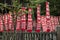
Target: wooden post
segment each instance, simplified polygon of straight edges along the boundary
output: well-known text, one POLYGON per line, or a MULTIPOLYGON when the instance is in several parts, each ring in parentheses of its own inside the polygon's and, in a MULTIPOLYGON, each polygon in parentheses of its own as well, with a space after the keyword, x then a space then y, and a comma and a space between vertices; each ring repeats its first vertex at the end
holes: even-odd
POLYGON ((60 40, 60 24, 57 28, 57 40, 60 40))

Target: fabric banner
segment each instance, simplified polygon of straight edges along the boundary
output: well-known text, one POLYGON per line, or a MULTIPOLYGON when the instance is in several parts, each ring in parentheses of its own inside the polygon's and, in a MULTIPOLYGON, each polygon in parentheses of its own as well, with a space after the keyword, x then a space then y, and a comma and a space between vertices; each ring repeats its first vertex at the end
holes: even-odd
POLYGON ((0 14, 0 32, 3 32, 4 31, 3 26, 2 16, 0 14))
POLYGON ((38 5, 37 8, 37 21, 36 32, 40 32, 41 28, 41 21, 40 10, 40 5, 38 5))
POLYGON ((9 29, 10 31, 14 31, 14 27, 13 20, 12 14, 13 13, 9 12, 8 17, 8 23, 9 29))
POLYGON ((47 28, 46 20, 46 16, 41 16, 41 21, 43 32, 46 32, 47 28))
POLYGON ((49 6, 49 2, 46 2, 46 18, 47 30, 45 31, 50 32, 51 27, 49 26, 51 25, 50 22, 50 13, 49 6))
POLYGON ((55 30, 58 25, 59 25, 58 18, 57 16, 54 16, 54 20, 55 30))
POLYGON ((27 30, 28 32, 32 32, 32 26, 33 28, 32 21, 32 12, 31 14, 32 8, 29 8, 28 15, 28 19, 27 26, 27 30))
POLYGON ((22 7, 22 11, 21 22, 21 30, 24 31, 26 30, 26 15, 24 11, 25 11, 25 7, 22 7))
POLYGON ((8 22, 8 14, 4 14, 6 15, 3 15, 4 24, 6 32, 7 31, 9 31, 8 22))
POLYGON ((52 27, 51 31, 54 31, 55 29, 54 18, 54 16, 51 16, 51 27, 52 27))
POLYGON ((17 22, 16 27, 16 31, 20 31, 21 22, 20 17, 21 16, 17 16, 17 19, 16 24, 17 22))

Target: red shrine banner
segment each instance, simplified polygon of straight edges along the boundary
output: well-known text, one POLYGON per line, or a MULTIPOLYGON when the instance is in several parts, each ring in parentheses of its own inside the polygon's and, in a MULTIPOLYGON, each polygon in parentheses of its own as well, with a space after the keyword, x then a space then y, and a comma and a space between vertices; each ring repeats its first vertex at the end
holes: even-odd
POLYGON ((50 20, 50 13, 49 6, 49 2, 46 2, 46 20, 47 28, 46 32, 50 32, 51 27, 49 26, 51 25, 50 20))
POLYGON ((26 8, 24 7, 22 7, 22 13, 23 15, 21 17, 21 30, 24 31, 26 30, 26 16, 25 12, 24 12, 26 8))
POLYGON ((41 21, 40 10, 40 5, 38 5, 37 8, 37 21, 36 32, 40 32, 41 26, 41 21))
POLYGON ((0 32, 3 32, 4 31, 3 26, 3 22, 1 14, 0 17, 0 32))
POLYGON ((13 13, 9 12, 8 17, 8 23, 9 29, 10 31, 14 31, 14 29, 13 18, 11 14, 13 13))
POLYGON ((32 13, 32 8, 29 8, 28 11, 28 19, 27 26, 27 30, 28 32, 32 32, 32 26, 33 28, 32 19, 32 15, 31 11, 32 13))
POLYGON ((57 27, 59 24, 59 19, 57 15, 56 19, 57 23, 57 27))
POLYGON ((57 24, 56 17, 54 15, 54 23, 56 29, 57 24))
POLYGON ((55 30, 58 25, 59 25, 58 18, 57 16, 54 16, 54 20, 55 30))
POLYGON ((16 27, 16 31, 20 31, 20 29, 21 23, 20 25, 21 21, 20 18, 22 17, 18 16, 17 15, 17 19, 16 23, 17 21, 16 27))
POLYGON ((51 31, 54 31, 55 29, 54 18, 54 16, 51 16, 51 31))
POLYGON ((46 32, 47 28, 46 21, 46 16, 41 16, 41 21, 43 32, 46 32))
POLYGON ((4 24, 6 32, 7 31, 9 31, 8 22, 8 14, 4 14, 6 15, 3 15, 4 24))

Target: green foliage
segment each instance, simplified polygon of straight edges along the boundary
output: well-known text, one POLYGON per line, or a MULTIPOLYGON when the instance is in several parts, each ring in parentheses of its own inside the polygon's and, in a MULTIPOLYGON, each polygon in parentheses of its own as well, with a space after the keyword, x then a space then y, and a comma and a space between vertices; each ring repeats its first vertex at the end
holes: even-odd
POLYGON ((34 4, 39 4, 46 1, 47 0, 29 0, 31 4, 36 5, 34 4))
POLYGON ((60 15, 60 0, 48 0, 50 4, 50 11, 51 15, 58 16, 60 15))
MULTIPOLYGON (((18 12, 22 6, 23 5, 25 4, 26 6, 26 8, 32 7, 31 8, 35 9, 37 4, 41 4, 41 15, 45 15, 46 11, 44 10, 46 9, 45 6, 45 2, 48 1, 49 2, 50 12, 51 15, 56 15, 54 16, 60 15, 60 0, 23 0, 23 2, 21 3, 18 2, 18 0, 12 0, 13 4, 12 3, 13 8, 10 7, 6 4, 4 4, 0 3, 0 7, 3 11, 3 8, 6 8, 12 10, 10 11, 14 11, 18 12)), ((33 10, 32 13, 34 15, 35 10, 33 10)), ((28 13, 27 9, 25 12, 26 13, 28 13)))
POLYGON ((29 7, 34 8, 36 8, 36 5, 42 3, 46 1, 47 0, 29 0, 28 5, 29 3, 29 7))
POLYGON ((18 0, 13 0, 13 4, 12 4, 14 8, 13 10, 12 8, 13 12, 15 10, 17 13, 19 11, 22 5, 22 4, 19 3, 18 0))

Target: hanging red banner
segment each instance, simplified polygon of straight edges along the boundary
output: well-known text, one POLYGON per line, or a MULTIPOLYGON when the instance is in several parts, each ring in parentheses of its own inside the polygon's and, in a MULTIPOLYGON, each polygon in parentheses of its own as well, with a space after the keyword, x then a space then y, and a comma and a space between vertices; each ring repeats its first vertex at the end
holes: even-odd
POLYGON ((46 32, 47 28, 46 20, 46 16, 41 16, 41 22, 42 26, 41 24, 43 31, 44 32, 46 32))
POLYGON ((54 20, 55 30, 58 25, 59 25, 58 18, 57 16, 54 16, 54 20))
POLYGON ((9 12, 8 19, 8 23, 9 29, 10 31, 14 31, 14 29, 13 18, 11 14, 13 13, 9 12))
POLYGON ((55 28, 57 25, 57 20, 55 16, 54 15, 54 20, 55 28))
POLYGON ((0 17, 0 32, 3 32, 4 31, 3 26, 3 22, 1 14, 0 17))
POLYGON ((57 15, 56 19, 57 23, 57 27, 59 24, 59 19, 57 15))
POLYGON ((26 10, 25 7, 22 7, 22 11, 21 22, 21 30, 24 31, 26 30, 26 15, 24 11, 26 10))
POLYGON ((20 22, 21 24, 20 17, 21 16, 17 16, 17 20, 16 23, 17 21, 16 27, 16 31, 20 31, 20 24, 21 26, 20 22))
POLYGON ((54 18, 55 17, 51 16, 51 27, 52 27, 51 31, 54 31, 55 29, 54 18))
POLYGON ((50 13, 49 6, 49 2, 46 2, 46 18, 47 30, 45 31, 50 32, 50 27, 51 29, 50 24, 51 26, 50 21, 50 13))
POLYGON ((32 15, 31 11, 32 13, 32 8, 29 8, 28 11, 28 20, 27 25, 28 23, 27 27, 27 31, 30 32, 32 32, 32 26, 33 28, 32 21, 32 15))
POLYGON ((3 17, 5 29, 8 33, 9 29, 8 24, 8 14, 4 14, 6 15, 3 15, 3 17))
POLYGON ((36 32, 40 32, 41 28, 41 21, 40 10, 40 5, 38 5, 37 8, 37 21, 36 32))

